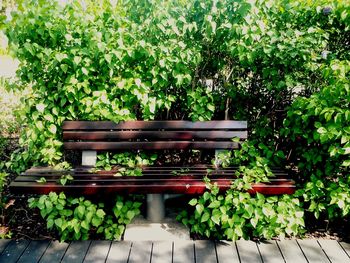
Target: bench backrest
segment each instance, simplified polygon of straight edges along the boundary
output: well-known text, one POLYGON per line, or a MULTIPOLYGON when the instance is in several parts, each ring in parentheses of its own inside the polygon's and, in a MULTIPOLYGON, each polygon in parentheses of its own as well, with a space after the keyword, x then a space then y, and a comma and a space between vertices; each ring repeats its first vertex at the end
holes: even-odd
POLYGON ((154 150, 177 149, 231 149, 238 148, 238 143, 232 141, 232 138, 237 137, 243 140, 247 138, 247 121, 226 121, 204 121, 200 122, 182 121, 128 121, 117 123, 109 121, 65 121, 63 124, 63 134, 64 148, 71 150, 95 151, 104 150, 154 150))

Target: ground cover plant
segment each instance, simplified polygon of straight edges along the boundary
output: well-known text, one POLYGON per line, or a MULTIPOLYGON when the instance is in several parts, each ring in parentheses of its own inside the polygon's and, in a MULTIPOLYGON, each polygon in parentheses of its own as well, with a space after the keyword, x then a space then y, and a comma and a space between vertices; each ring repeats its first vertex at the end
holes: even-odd
MULTIPOLYGON (((312 2, 291 0, 265 1, 205 1, 193 0, 187 1, 131 0, 116 3, 107 1, 73 1, 65 6, 53 1, 18 1, 17 11, 5 26, 12 52, 21 61, 18 76, 23 86, 31 86, 32 92, 23 103, 22 122, 28 123, 21 136, 22 151, 12 155, 12 171, 20 172, 32 165, 55 165, 65 160, 62 150, 61 125, 64 120, 111 120, 117 122, 124 120, 183 119, 192 120, 236 119, 249 121, 249 142, 243 144, 241 150, 222 155, 222 165, 238 165, 243 176, 225 195, 219 195, 208 180, 208 193, 189 202, 191 208, 179 218, 196 233, 215 238, 266 237, 303 234, 305 216, 326 220, 347 219, 350 209, 349 174, 350 158, 350 90, 349 86, 350 64, 350 7, 345 0, 334 1, 326 0, 312 2), (276 165, 289 168, 300 188, 295 196, 266 198, 260 195, 252 196, 243 192, 254 182, 264 180, 271 176, 268 168, 276 165)), ((118 163, 128 164, 129 153, 110 154, 101 152, 99 164, 110 166, 118 163)), ((56 230, 63 232, 60 222, 56 230)), ((156 160, 140 158, 148 162, 156 160)), ((131 161, 133 167, 139 161, 131 161)))

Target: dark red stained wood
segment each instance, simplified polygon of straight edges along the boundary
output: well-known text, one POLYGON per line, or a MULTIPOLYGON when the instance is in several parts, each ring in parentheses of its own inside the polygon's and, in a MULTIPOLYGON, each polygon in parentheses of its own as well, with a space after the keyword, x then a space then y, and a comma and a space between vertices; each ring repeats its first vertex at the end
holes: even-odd
POLYGON ((204 139, 231 139, 235 137, 242 139, 247 139, 247 131, 63 131, 63 140, 112 140, 119 139, 117 140, 139 139, 158 139, 156 140, 164 139, 181 140, 204 139))
MULTIPOLYGON (((159 183, 160 182, 191 182, 195 181, 202 182, 203 180, 203 176, 195 175, 176 176, 160 175, 134 176, 127 176, 97 175, 74 175, 74 179, 73 184, 77 182, 78 183, 84 182, 87 183, 92 183, 105 184, 109 182, 131 182, 139 184, 151 184, 155 182, 159 183)), ((44 176, 19 176, 14 180, 17 182, 34 182, 44 176)), ((268 185, 271 184, 275 185, 284 184, 294 185, 293 181, 289 179, 270 179, 268 183, 263 183, 268 185)), ((216 176, 210 176, 209 179, 213 182, 224 182, 231 181, 235 179, 231 176, 222 176, 218 175, 216 176)), ((46 182, 56 182, 60 179, 60 175, 53 175, 49 176, 45 176, 46 182)))
POLYGON ((190 121, 180 121, 175 120, 171 121, 128 121, 117 123, 119 124, 109 121, 63 121, 63 130, 118 130, 139 129, 146 130, 169 129, 190 129, 209 130, 222 129, 243 130, 247 129, 247 121, 228 121, 230 120, 192 122, 190 121))
POLYGON ((154 142, 64 142, 65 149, 74 150, 130 150, 136 150, 140 149, 147 150, 154 150, 177 149, 234 149, 239 147, 239 144, 236 142, 229 142, 211 141, 199 142, 177 141, 158 141, 154 142))
MULTIPOLYGON (((22 182, 15 182, 11 184, 11 191, 15 193, 26 193, 47 194, 52 191, 57 192, 63 191, 68 194, 76 194, 91 195, 100 194, 102 195, 114 193, 142 194, 155 193, 162 193, 195 194, 202 194, 208 190, 204 182, 198 182, 194 180, 193 182, 154 182, 151 184, 138 184, 137 180, 134 183, 128 182, 123 183, 119 182, 114 184, 110 183, 106 185, 100 185, 93 183, 74 185, 68 185, 64 186, 50 182, 42 185, 42 184, 22 182)), ((252 189, 247 192, 254 193, 258 192, 266 195, 293 194, 295 191, 295 186, 287 184, 267 185, 259 183, 259 184, 252 185, 252 189)), ((230 188, 231 182, 229 181, 222 181, 217 183, 221 191, 224 191, 230 188)))

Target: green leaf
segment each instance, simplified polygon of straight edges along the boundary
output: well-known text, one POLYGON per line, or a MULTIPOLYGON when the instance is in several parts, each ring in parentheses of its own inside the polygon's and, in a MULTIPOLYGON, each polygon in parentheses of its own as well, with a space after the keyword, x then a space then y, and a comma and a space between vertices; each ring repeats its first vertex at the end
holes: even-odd
POLYGON ((46 107, 46 105, 42 103, 40 103, 36 105, 36 109, 41 113, 43 113, 46 107))
POLYGON ((83 228, 87 230, 91 229, 90 228, 89 225, 86 221, 82 221, 81 224, 82 228, 83 228))
POLYGON ((197 204, 196 207, 196 211, 197 211, 199 215, 201 215, 204 209, 204 206, 201 204, 197 204))
POLYGON ((211 216, 211 220, 216 224, 219 225, 220 223, 220 215, 218 214, 211 216))
POLYGON ((35 181, 41 184, 45 184, 47 182, 46 179, 47 178, 42 177, 39 179, 35 181))
POLYGON ((197 204, 197 200, 198 199, 194 198, 190 200, 189 205, 194 206, 197 204))
POLYGON ((58 53, 55 55, 55 59, 56 58, 58 62, 60 62, 64 59, 68 57, 67 56, 66 54, 58 53))
POLYGON ((47 222, 47 228, 50 229, 52 228, 54 224, 54 220, 52 219, 48 219, 47 222))
POLYGON ((132 219, 133 219, 135 215, 134 211, 130 210, 129 210, 126 215, 127 218, 131 220, 132 219))
POLYGON ((209 200, 210 196, 210 193, 209 192, 205 192, 203 195, 203 197, 204 201, 205 201, 209 200))
POLYGON ((327 129, 323 127, 321 127, 317 129, 317 132, 321 134, 323 134, 327 133, 327 129))
POLYGON ((202 215, 201 219, 201 223, 207 222, 209 220, 210 216, 211 215, 207 212, 206 212, 202 215))
POLYGON ((258 222, 258 218, 254 217, 250 219, 250 222, 253 227, 256 228, 258 222))
POLYGON ((61 64, 60 67, 64 73, 67 73, 68 67, 68 65, 66 64, 61 64))
POLYGON ((87 76, 88 76, 89 72, 85 67, 82 67, 81 69, 83 74, 87 76))
POLYGON ((75 64, 75 65, 79 65, 82 59, 80 56, 75 56, 73 60, 75 64))
POLYGON ((68 42, 69 41, 73 40, 73 38, 71 34, 65 34, 65 38, 68 42))
POLYGON ((54 221, 56 226, 60 229, 62 228, 63 220, 60 218, 56 218, 58 219, 54 219, 56 220, 54 221))
POLYGON ((345 160, 344 162, 343 160, 342 166, 347 167, 349 167, 350 165, 350 160, 345 160))
POLYGON ((49 129, 49 130, 52 134, 56 134, 57 130, 57 128, 54 124, 50 124, 49 129))
POLYGON ((95 227, 97 227, 101 225, 102 221, 102 219, 101 218, 93 217, 92 220, 92 225, 95 227))
POLYGON ((216 200, 212 202, 211 202, 208 207, 209 208, 219 208, 221 204, 220 201, 216 200))
POLYGON ((96 215, 101 218, 105 218, 104 217, 106 213, 101 209, 99 209, 96 211, 96 215))
POLYGON ((82 218, 84 215, 85 211, 85 207, 80 205, 80 206, 77 207, 77 212, 79 217, 82 218))

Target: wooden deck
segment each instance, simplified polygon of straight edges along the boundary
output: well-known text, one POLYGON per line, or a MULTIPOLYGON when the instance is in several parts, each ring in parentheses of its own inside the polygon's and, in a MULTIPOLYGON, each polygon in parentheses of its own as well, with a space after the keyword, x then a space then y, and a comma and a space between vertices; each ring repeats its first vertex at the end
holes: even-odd
POLYGON ((60 243, 56 241, 0 240, 0 263, 7 263, 18 262, 23 263, 45 263, 68 262, 66 263, 91 262, 95 263, 104 262, 149 263, 207 263, 262 262, 266 263, 283 262, 299 263, 300 262, 319 263, 323 262, 342 263, 350 262, 350 244, 331 240, 324 240, 307 239, 303 240, 294 240, 272 241, 257 243, 250 241, 241 240, 234 243, 222 242, 200 241, 182 241, 136 242, 84 241, 65 243, 60 243))

